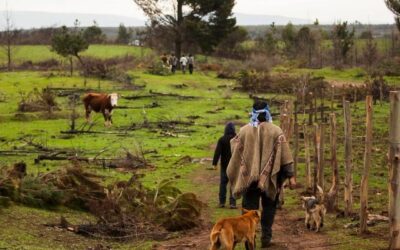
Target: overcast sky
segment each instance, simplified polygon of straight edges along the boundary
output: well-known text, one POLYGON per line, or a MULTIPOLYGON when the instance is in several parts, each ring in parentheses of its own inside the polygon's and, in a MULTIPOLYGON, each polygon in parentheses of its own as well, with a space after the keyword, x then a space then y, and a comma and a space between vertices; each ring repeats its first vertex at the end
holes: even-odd
MULTIPOLYGON (((250 14, 277 15, 312 20, 318 18, 321 23, 331 23, 339 20, 352 22, 356 20, 365 23, 393 23, 393 15, 386 7, 383 0, 236 0, 235 12, 250 14)), ((8 1, 8 8, 13 11, 23 10, 30 11, 60 12, 69 13, 86 13, 107 14, 128 16, 145 19, 138 7, 134 4, 133 0, 0 0, 0 10, 4 10, 8 1)))

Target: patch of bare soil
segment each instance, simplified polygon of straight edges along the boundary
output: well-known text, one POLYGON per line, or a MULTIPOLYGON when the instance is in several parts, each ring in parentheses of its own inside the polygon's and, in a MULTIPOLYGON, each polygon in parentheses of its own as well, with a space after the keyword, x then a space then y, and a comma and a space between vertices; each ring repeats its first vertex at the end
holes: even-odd
POLYGON ((273 227, 273 242, 272 246, 267 249, 280 250, 302 250, 309 249, 324 250, 331 249, 331 246, 328 242, 326 237, 323 232, 317 233, 311 232, 304 226, 304 222, 303 218, 295 218, 292 216, 290 216, 288 211, 284 209, 278 211, 275 220, 273 227))
MULTIPOLYGON (((286 210, 282 209, 283 210, 278 210, 273 228, 273 244, 267 249, 276 250, 307 250, 305 249, 326 250, 331 249, 334 245, 329 243, 326 236, 323 231, 319 233, 310 232, 304 225, 304 218, 297 218, 293 216, 286 210)), ((179 237, 171 240, 158 243, 153 246, 153 250, 170 250, 174 249, 179 250, 186 250, 193 249, 204 250, 208 249, 210 245, 209 240, 209 234, 213 225, 209 222, 209 218, 204 218, 205 222, 205 225, 187 232, 179 237)), ((198 192, 197 194, 202 201, 207 203, 211 197, 217 197, 216 194, 210 194, 209 189, 210 185, 218 185, 219 181, 219 170, 206 170, 207 163, 205 163, 203 168, 201 168, 194 173, 191 177, 194 183, 198 185, 198 192)), ((212 208, 208 206, 203 216, 210 214, 212 208)), ((259 237, 257 239, 257 249, 261 249, 259 237)))

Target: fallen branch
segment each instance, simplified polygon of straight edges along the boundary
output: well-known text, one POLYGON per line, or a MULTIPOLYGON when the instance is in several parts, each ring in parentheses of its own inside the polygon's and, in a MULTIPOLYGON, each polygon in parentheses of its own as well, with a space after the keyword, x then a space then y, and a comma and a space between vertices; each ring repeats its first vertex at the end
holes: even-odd
POLYGON ((68 131, 60 131, 60 133, 65 134, 104 134, 121 135, 125 136, 129 133, 125 132, 121 132, 105 131, 90 131, 74 130, 70 130, 68 131))
POLYGON ((176 97, 176 98, 185 100, 192 99, 199 99, 203 97, 197 96, 187 96, 174 93, 165 93, 157 92, 150 90, 148 95, 143 95, 129 96, 125 96, 121 97, 124 99, 131 100, 143 99, 145 98, 164 97, 176 97))

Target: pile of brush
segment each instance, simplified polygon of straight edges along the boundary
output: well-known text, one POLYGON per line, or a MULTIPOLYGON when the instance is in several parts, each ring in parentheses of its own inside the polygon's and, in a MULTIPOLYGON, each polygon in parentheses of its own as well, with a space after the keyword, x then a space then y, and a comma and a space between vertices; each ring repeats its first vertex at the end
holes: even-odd
POLYGON ((127 181, 119 181, 106 186, 102 184, 102 177, 84 170, 80 165, 74 164, 46 174, 35 177, 26 174, 26 163, 18 163, 10 170, 3 170, 4 173, 0 179, 0 206, 5 199, 7 204, 13 202, 43 208, 55 208, 59 206, 66 206, 71 208, 82 209, 91 213, 97 218, 97 224, 71 225, 63 217, 60 224, 52 225, 86 236, 117 239, 131 239, 142 238, 161 239, 166 237, 169 231, 177 231, 192 228, 201 224, 200 217, 204 204, 192 193, 183 193, 174 186, 174 180, 168 179, 160 181, 154 189, 145 188, 138 179, 142 176, 135 174, 127 181))
POLYGON ((33 91, 25 95, 25 94, 21 93, 21 99, 19 103, 18 104, 18 111, 21 112, 33 112, 46 111, 50 113, 59 110, 58 103, 57 105, 56 99, 56 95, 52 92, 50 88, 43 88, 40 92, 36 87, 33 91))

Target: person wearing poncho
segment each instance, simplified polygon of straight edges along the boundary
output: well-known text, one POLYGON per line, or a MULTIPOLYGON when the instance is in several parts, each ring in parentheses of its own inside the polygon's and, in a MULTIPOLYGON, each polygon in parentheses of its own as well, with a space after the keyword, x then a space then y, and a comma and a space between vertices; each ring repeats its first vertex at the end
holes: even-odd
POLYGON ((249 210, 259 209, 259 202, 261 197, 262 208, 261 225, 262 229, 261 246, 265 247, 269 246, 272 238, 272 227, 279 198, 280 191, 286 179, 290 179, 290 187, 297 185, 294 176, 292 155, 287 142, 281 128, 273 124, 268 104, 264 102, 256 102, 253 106, 252 116, 250 123, 242 127, 236 137, 231 140, 231 146, 232 156, 227 169, 227 174, 232 187, 232 192, 235 198, 239 198, 243 196, 242 207, 249 210))

